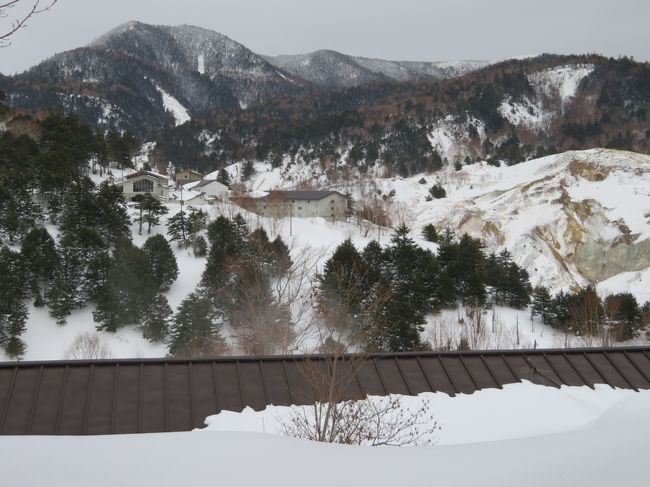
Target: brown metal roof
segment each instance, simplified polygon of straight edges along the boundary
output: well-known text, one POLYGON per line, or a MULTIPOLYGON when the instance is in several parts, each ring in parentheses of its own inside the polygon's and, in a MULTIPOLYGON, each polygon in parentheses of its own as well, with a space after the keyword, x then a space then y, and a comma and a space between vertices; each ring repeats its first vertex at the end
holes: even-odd
MULTIPOLYGON (((247 405, 259 411, 269 405, 307 404, 313 401, 313 389, 306 378, 305 367, 330 367, 333 359, 323 356, 291 356, 287 357, 255 357, 190 360, 121 360, 0 363, 0 435, 88 435, 178 431, 186 431, 202 426, 205 418, 222 410, 240 411, 247 405)), ((356 399, 367 395, 383 395, 394 393, 414 395, 422 392, 471 393, 484 388, 500 388, 506 384, 527 380, 552 387, 604 384, 619 388, 650 389, 650 347, 605 349, 419 353, 370 355, 362 360, 355 356, 339 357, 339 370, 353 370, 345 384, 343 398, 356 399)))

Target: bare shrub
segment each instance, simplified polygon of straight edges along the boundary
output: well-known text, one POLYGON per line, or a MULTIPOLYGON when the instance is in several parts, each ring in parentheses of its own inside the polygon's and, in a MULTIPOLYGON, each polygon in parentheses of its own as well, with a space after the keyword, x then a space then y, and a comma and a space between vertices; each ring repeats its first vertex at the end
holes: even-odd
POLYGON ((346 392, 360 367, 365 363, 366 357, 362 355, 354 356, 341 356, 335 354, 324 360, 307 360, 301 367, 301 371, 309 386, 313 404, 297 408, 289 417, 282 420, 281 425, 284 433, 289 436, 323 442, 367 446, 391 446, 432 445, 436 439, 435 434, 440 428, 435 420, 428 400, 421 401, 416 408, 406 408, 400 397, 394 395, 383 397, 365 397, 354 400, 346 399, 346 392))
POLYGON ((64 358, 68 360, 103 359, 107 359, 112 357, 110 350, 102 340, 98 333, 86 332, 84 333, 78 333, 70 346, 65 353, 64 358))

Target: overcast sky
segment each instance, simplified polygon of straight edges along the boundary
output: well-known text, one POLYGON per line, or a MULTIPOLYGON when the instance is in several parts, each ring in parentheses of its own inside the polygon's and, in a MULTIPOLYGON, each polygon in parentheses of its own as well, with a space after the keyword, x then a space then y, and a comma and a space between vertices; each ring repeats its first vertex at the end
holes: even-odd
MULTIPOLYGON (((431 61, 466 59, 499 59, 545 52, 564 53, 597 52, 612 56, 623 54, 650 61, 650 0, 331 0, 60 0, 51 11, 33 19, 29 26, 14 36, 10 46, 0 49, 0 73, 9 74, 23 70, 56 53, 84 45, 103 33, 128 20, 159 24, 193 24, 218 31, 262 54, 296 54, 326 48, 350 54, 389 59, 431 61)), ((6 30, 8 21, 21 11, 17 7, 0 24, 6 30)), ((34 0, 21 0, 26 5, 34 0)))

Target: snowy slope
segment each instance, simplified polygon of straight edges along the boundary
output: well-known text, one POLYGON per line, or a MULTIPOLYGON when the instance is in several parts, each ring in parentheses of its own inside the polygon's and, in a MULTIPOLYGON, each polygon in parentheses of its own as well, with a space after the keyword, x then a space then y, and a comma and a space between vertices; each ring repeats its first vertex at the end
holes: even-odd
MULTIPOLYGON (((435 174, 385 178, 373 173, 363 174, 341 162, 339 170, 350 174, 346 181, 336 181, 316 162, 292 161, 287 158, 280 167, 272 168, 270 164, 255 163, 256 174, 244 184, 251 190, 262 191, 277 188, 287 189, 302 185, 350 192, 357 199, 366 199, 373 194, 385 196, 395 191, 387 206, 397 222, 403 220, 411 227, 413 236, 417 238, 425 225, 431 223, 441 229, 445 227, 483 239, 489 251, 510 250, 516 261, 530 273, 532 284, 543 284, 555 290, 598 283, 628 272, 637 273, 650 267, 650 156, 615 150, 594 149, 585 151, 572 151, 498 169, 483 162, 464 166, 459 172, 450 166, 435 174), (439 181, 447 191, 447 198, 426 202, 429 187, 439 181)), ((431 135, 431 142, 454 153, 455 148, 453 135, 458 127, 451 118, 431 135)), ((241 163, 228 167, 232 179, 239 180, 241 172, 241 163)), ((628 289, 622 278, 610 282, 612 291, 628 289)))
POLYGON ((509 95, 503 100, 498 110, 501 115, 515 126, 538 130, 548 126, 554 118, 562 114, 566 105, 576 94, 582 80, 591 74, 595 68, 594 65, 576 64, 561 66, 544 70, 528 75, 528 80, 534 92, 532 96, 527 96, 515 101, 509 95), (550 108, 560 106, 560 111, 550 108))

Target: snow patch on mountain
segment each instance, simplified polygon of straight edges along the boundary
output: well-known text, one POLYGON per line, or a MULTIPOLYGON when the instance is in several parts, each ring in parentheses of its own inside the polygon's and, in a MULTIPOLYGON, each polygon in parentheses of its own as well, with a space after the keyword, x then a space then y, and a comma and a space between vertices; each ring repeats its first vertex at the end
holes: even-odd
POLYGON ((205 74, 205 56, 202 54, 200 54, 197 59, 197 65, 198 63, 197 71, 201 74, 205 74))
POLYGON ((576 94, 583 79, 593 72, 595 66, 591 64, 579 64, 575 65, 565 65, 547 69, 528 75, 528 80, 535 94, 515 100, 509 95, 505 97, 498 109, 499 113, 513 125, 526 127, 536 130, 541 130, 548 126, 552 120, 563 113, 568 103, 576 94), (559 100, 560 109, 553 110, 549 108, 551 100, 559 100))
POLYGON ((535 87, 536 91, 549 97, 559 95, 559 96, 564 105, 577 93, 579 86, 583 79, 593 72, 595 66, 591 64, 581 64, 577 65, 566 65, 548 69, 532 74, 528 76, 529 82, 535 87))
POLYGON ((176 99, 156 84, 155 86, 162 97, 164 109, 174 117, 176 126, 181 125, 191 120, 191 117, 187 109, 176 99))
POLYGON ((522 125, 531 128, 542 128, 548 124, 552 117, 550 113, 544 111, 544 108, 540 102, 526 98, 520 101, 514 101, 511 96, 507 96, 498 108, 498 113, 513 125, 518 126, 522 125))
POLYGON ((428 136, 430 142, 433 149, 437 151, 440 156, 448 161, 461 160, 466 156, 463 149, 472 143, 472 132, 474 135, 474 139, 479 138, 475 142, 481 144, 485 139, 485 123, 475 118, 461 119, 450 115, 438 121, 432 126, 428 136))

